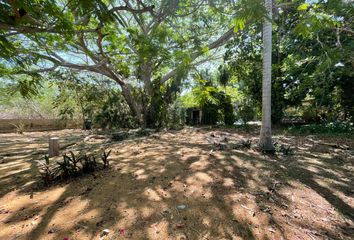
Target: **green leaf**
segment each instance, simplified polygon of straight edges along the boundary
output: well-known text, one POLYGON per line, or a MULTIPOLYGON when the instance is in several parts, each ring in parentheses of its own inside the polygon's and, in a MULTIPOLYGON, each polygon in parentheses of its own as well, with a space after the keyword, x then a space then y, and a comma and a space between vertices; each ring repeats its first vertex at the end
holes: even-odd
POLYGON ((297 9, 297 10, 302 11, 304 11, 308 9, 310 5, 309 3, 304 3, 300 5, 299 5, 297 9))
POLYGON ((208 46, 204 46, 204 48, 203 46, 201 50, 203 54, 206 54, 210 51, 209 50, 208 46))
POLYGON ((240 30, 243 30, 245 26, 246 19, 244 18, 235 18, 233 22, 234 26, 234 32, 236 32, 240 30))

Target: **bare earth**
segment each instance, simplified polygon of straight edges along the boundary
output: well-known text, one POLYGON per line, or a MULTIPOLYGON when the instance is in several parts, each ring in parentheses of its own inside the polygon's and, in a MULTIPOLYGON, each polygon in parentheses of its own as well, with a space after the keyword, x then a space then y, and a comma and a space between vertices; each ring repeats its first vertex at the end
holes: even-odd
POLYGON ((293 146, 296 150, 293 156, 267 156, 253 150, 228 148, 219 150, 205 139, 212 134, 234 139, 256 137, 257 133, 246 133, 234 130, 183 129, 179 131, 164 132, 148 137, 116 142, 100 139, 83 142, 88 132, 77 130, 67 130, 52 132, 36 132, 20 134, 0 134, 0 239, 71 239, 249 239, 354 239, 354 172, 353 139, 283 136, 279 135, 274 138, 293 146), (59 136, 63 152, 71 150, 91 152, 102 148, 111 149, 111 169, 97 172, 47 187, 42 186, 35 160, 41 159, 46 152, 48 136, 59 136), (320 143, 341 144, 349 146, 349 150, 332 147, 320 143), (109 229, 108 235, 102 236, 103 229, 109 229))

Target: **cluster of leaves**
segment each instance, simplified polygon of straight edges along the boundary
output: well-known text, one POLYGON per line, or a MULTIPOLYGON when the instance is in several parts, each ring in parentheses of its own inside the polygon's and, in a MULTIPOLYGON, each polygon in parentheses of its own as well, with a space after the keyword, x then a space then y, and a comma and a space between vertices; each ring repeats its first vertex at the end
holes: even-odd
POLYGON ((60 118, 65 119, 77 118, 90 119, 95 124, 102 128, 111 128, 126 127, 131 128, 136 126, 136 120, 133 116, 129 108, 120 91, 113 86, 110 81, 105 81, 92 76, 90 76, 90 81, 87 81, 87 76, 75 74, 71 72, 62 72, 64 73, 52 75, 52 78, 56 81, 60 80, 59 92, 58 96, 54 99, 54 105, 59 111, 60 118))
POLYGON ((164 116, 164 126, 170 129, 175 129, 180 127, 184 125, 185 123, 185 110, 182 105, 179 99, 178 99, 168 106, 166 110, 166 114, 164 116))
POLYGON ((350 135, 354 133, 354 128, 353 123, 347 122, 329 122, 331 123, 312 124, 297 126, 290 127, 288 130, 289 133, 296 134, 346 134, 350 135))
MULTIPOLYGON (((191 96, 186 95, 184 98, 184 103, 186 107, 199 107, 202 111, 202 124, 214 125, 220 123, 227 125, 231 125, 235 122, 235 118, 234 109, 231 99, 229 95, 225 93, 225 89, 223 90, 217 87, 217 80, 207 71, 202 71, 194 76, 194 80, 195 84, 191 92, 191 96)), ((222 79, 223 83, 227 82, 226 78, 228 78, 225 73, 223 68, 221 68, 221 76, 218 80, 222 79)))
MULTIPOLYGON (((354 91, 352 64, 353 34, 353 18, 354 4, 344 1, 316 1, 310 2, 302 0, 298 0, 291 3, 278 1, 280 7, 274 15, 272 57, 272 122, 276 123, 280 121, 285 111, 290 107, 301 106, 304 100, 313 99, 316 108, 326 108, 319 114, 323 116, 314 116, 314 119, 324 119, 329 120, 333 118, 352 121, 354 117, 352 92, 354 91), (330 111, 335 108, 336 112, 330 111)), ((240 91, 254 102, 255 110, 260 109, 261 103, 262 49, 260 48, 262 39, 261 30, 261 24, 252 24, 244 29, 245 34, 235 37, 228 45, 224 57, 234 78, 235 83, 239 85, 240 91)))
POLYGON ((255 119, 256 114, 256 110, 252 101, 248 100, 248 102, 246 99, 240 103, 238 108, 237 115, 236 114, 237 119, 241 120, 244 125, 248 124, 246 123, 248 122, 255 119))
MULTIPOLYGON (((180 90, 181 80, 187 76, 188 70, 213 58, 213 51, 226 43, 231 38, 233 29, 240 30, 245 27, 246 21, 260 19, 264 12, 262 0, 227 1, 223 0, 203 1, 198 0, 162 1, 149 0, 139 1, 68 0, 58 1, 22 1, 15 0, 0 2, 1 17, 0 36, 0 49, 6 60, 0 67, 7 76, 15 74, 31 74, 36 77, 66 68, 88 72, 92 75, 99 74, 108 78, 124 88, 123 96, 128 103, 128 106, 139 122, 146 121, 147 125, 155 127, 161 125, 163 116, 168 108, 164 102, 171 103, 172 96, 180 90), (21 59, 17 62, 22 64, 7 64, 15 57, 21 59), (17 16, 20 12, 24 12, 23 16, 17 16)), ((73 109, 67 108, 62 111, 63 115, 73 115, 73 109)))
POLYGON ((66 179, 79 176, 86 173, 90 173, 95 171, 101 168, 109 168, 109 160, 108 158, 112 150, 107 151, 109 152, 103 151, 100 157, 101 162, 96 161, 96 157, 92 155, 83 155, 77 156, 70 150, 70 157, 66 154, 63 155, 63 161, 58 161, 52 164, 51 165, 50 160, 47 154, 44 158, 44 161, 42 160, 37 161, 39 168, 40 175, 44 183, 47 185, 56 180, 62 179, 66 179))
POLYGON ((6 118, 21 119, 25 119, 44 118, 51 119, 57 117, 57 112, 54 108, 53 101, 57 93, 56 94, 57 87, 49 82, 44 82, 40 83, 42 88, 36 90, 35 94, 29 93, 26 89, 18 90, 23 87, 25 88, 23 82, 31 81, 28 78, 22 77, 13 81, 9 81, 5 80, 1 81, 0 86, 0 99, 1 115, 6 118), (27 97, 22 97, 25 95, 27 97))

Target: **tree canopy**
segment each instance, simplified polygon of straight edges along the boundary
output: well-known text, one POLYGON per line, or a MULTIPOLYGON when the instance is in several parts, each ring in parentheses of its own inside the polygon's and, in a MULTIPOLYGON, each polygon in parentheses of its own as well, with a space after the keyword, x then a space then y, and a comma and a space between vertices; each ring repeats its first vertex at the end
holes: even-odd
POLYGON ((44 73, 65 69, 82 70, 101 74, 119 84, 125 99, 136 117, 142 122, 153 122, 155 113, 150 103, 157 101, 152 98, 162 98, 166 101, 172 98, 173 93, 179 90, 180 82, 186 75, 189 69, 216 57, 213 51, 226 43, 234 34, 235 29, 242 29, 248 19, 257 18, 257 12, 262 11, 261 2, 253 0, 245 8, 242 1, 199 1, 195 0, 181 1, 91 1, 6 1, 1 3, 2 19, 0 24, 2 57, 8 61, 2 63, 2 73, 11 76, 15 74, 28 74, 35 78, 44 73))
MULTIPOLYGON (((132 113, 140 124, 155 126, 159 125, 158 116, 162 116, 168 105, 175 101, 186 79, 190 82, 193 76, 187 74, 209 61, 220 63, 218 80, 228 94, 235 94, 227 89, 234 88, 246 97, 238 102, 260 108, 261 57, 261 26, 265 12, 262 0, 166 0, 162 1, 146 0, 127 1, 97 0, 74 1, 64 0, 29 1, 7 0, 0 3, 0 73, 3 79, 10 78, 18 82, 17 89, 24 95, 34 95, 42 77, 69 76, 68 71, 85 72, 83 79, 93 79, 89 75, 93 76, 100 75, 116 84, 132 113)), ((317 107, 324 106, 331 109, 344 109, 345 118, 353 118, 353 99, 350 95, 353 91, 353 4, 348 1, 307 1, 303 0, 285 1, 279 0, 273 4, 273 47, 272 84, 273 96, 272 100, 273 122, 279 122, 287 108, 299 105, 305 99, 315 99, 317 107)))

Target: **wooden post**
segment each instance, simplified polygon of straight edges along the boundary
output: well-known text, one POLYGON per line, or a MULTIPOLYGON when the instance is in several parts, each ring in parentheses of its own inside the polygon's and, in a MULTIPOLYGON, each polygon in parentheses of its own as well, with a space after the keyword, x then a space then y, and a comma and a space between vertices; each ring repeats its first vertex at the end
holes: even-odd
POLYGON ((57 137, 53 137, 55 138, 50 138, 49 141, 49 149, 48 151, 49 157, 58 156, 59 156, 59 138, 57 137))

